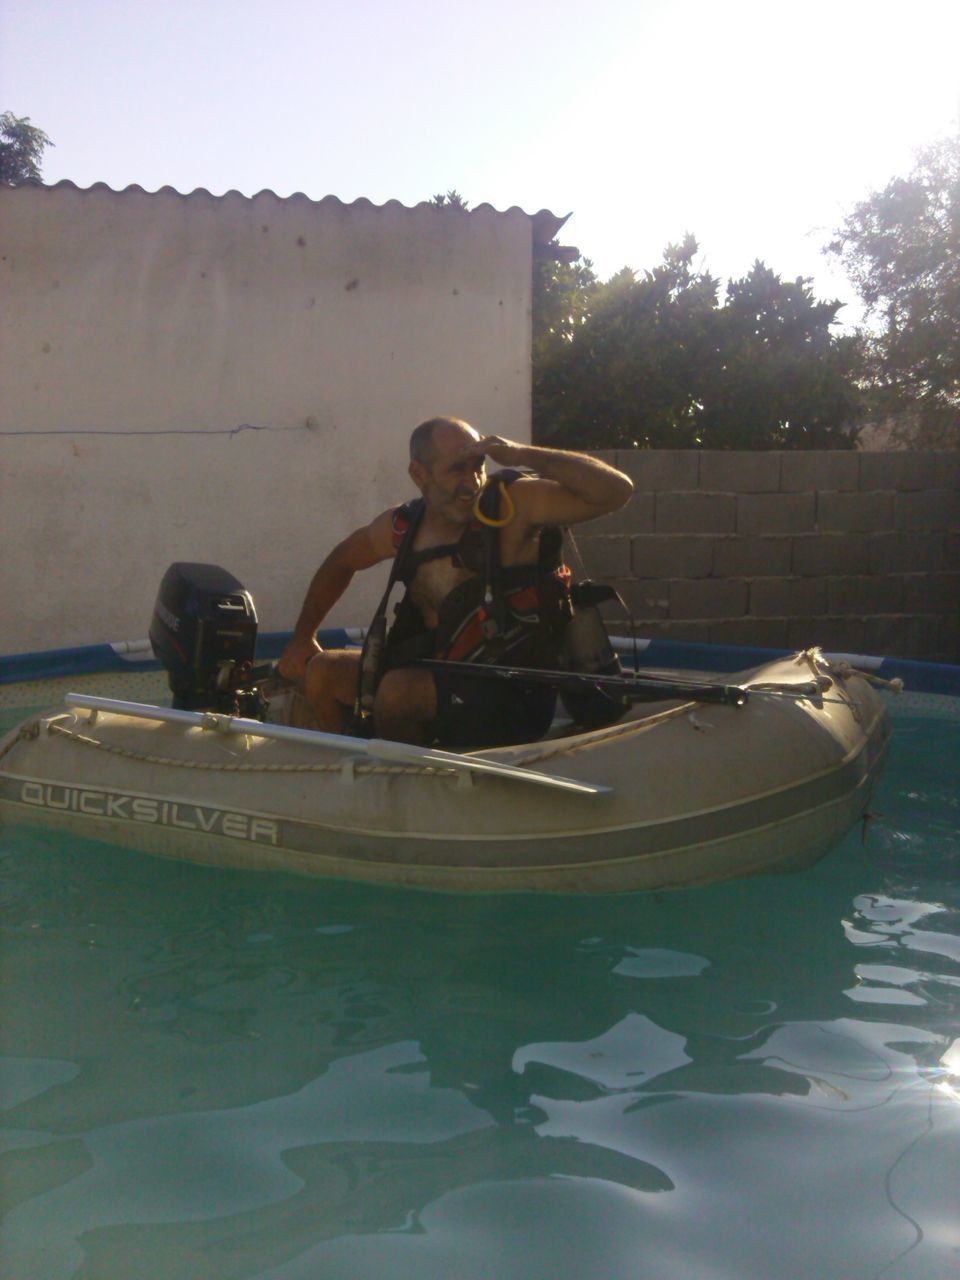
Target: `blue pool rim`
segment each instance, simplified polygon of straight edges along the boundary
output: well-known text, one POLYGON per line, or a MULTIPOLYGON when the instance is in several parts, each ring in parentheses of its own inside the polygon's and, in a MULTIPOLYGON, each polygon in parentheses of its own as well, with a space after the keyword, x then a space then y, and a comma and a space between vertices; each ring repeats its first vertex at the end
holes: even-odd
MULTIPOLYGON (((153 656, 148 641, 111 644, 107 643, 17 654, 0 657, 0 686, 25 682, 101 673, 160 670, 160 664, 153 656)), ((292 635, 289 631, 258 634, 256 655, 258 660, 266 661, 278 658, 292 635)), ((341 629, 322 630, 318 635, 319 643, 326 648, 341 648, 353 642, 360 633, 341 629)))
MULTIPOLYGON (((146 641, 130 643, 101 644, 0 656, 0 685, 112 672, 148 671, 160 669, 146 641)), ((702 644, 660 639, 638 639, 635 645, 640 666, 705 671, 740 671, 791 654, 792 650, 702 644)), ((960 666, 889 657, 845 653, 827 655, 843 659, 886 680, 902 679, 906 690, 960 698, 960 666)), ((257 659, 265 661, 277 658, 290 638, 291 632, 260 633, 257 643, 257 659)), ((361 632, 342 628, 322 630, 317 637, 324 648, 339 648, 358 641, 361 632)), ((634 646, 631 640, 618 641, 618 648, 629 658, 634 646)))
MULTIPOLYGON (((639 657, 641 666, 668 667, 688 670, 735 671, 747 669, 784 656, 788 656, 797 651, 744 646, 726 646, 664 640, 638 641, 642 647, 639 657)), ((853 666, 886 680, 900 679, 908 691, 919 693, 931 693, 960 698, 960 666, 893 657, 883 657, 843 652, 827 652, 827 657, 836 660, 846 660, 853 666)))

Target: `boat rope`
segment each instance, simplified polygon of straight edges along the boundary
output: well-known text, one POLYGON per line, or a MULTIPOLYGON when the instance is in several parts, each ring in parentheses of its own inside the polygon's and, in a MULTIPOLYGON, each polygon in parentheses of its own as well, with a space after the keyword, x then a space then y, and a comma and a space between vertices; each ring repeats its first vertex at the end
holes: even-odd
MULTIPOLYGON (((48 721, 45 726, 48 733, 57 733, 80 745, 92 747, 114 755, 144 763, 203 771, 274 774, 343 773, 386 775, 455 776, 458 772, 455 768, 433 766, 386 764, 358 760, 354 757, 331 763, 283 764, 257 764, 193 761, 155 755, 106 743, 76 732, 59 723, 48 721)), ((509 762, 518 767, 534 765, 555 758, 589 750, 616 740, 643 734, 673 719, 688 715, 698 704, 694 701, 686 701, 653 715, 570 737, 542 741, 511 753, 509 762)), ((902 690, 902 681, 895 679, 889 681, 852 667, 847 661, 828 663, 819 650, 811 649, 797 655, 796 662, 807 664, 818 684, 829 671, 843 681, 855 675, 898 692, 902 690)), ((25 726, 6 745, 3 756, 21 739, 38 736, 39 725, 35 722, 25 726)), ((842 700, 859 720, 859 707, 845 690, 840 690, 842 700)), ((756 692, 767 692, 759 687, 756 692)))
POLYGON ((22 741, 36 738, 39 734, 39 726, 35 721, 29 724, 21 726, 19 730, 16 734, 12 735, 0 753, 0 760, 10 752, 16 744, 22 741))
POLYGON ((362 763, 353 757, 333 763, 281 764, 249 764, 212 761, 192 761, 154 755, 106 743, 71 730, 60 724, 52 723, 47 725, 47 732, 60 735, 79 745, 95 748, 110 754, 144 763, 202 771, 260 773, 341 773, 347 765, 356 774, 365 773, 383 775, 429 775, 456 776, 459 771, 451 767, 362 763))
POLYGON ((797 653, 794 660, 797 665, 805 665, 810 671, 816 686, 821 692, 831 684, 828 674, 830 669, 829 664, 825 659, 821 650, 815 646, 797 653))
POLYGON ((698 705, 694 702, 687 702, 640 720, 617 724, 601 730, 597 730, 567 738, 548 740, 512 754, 509 762, 518 766, 530 765, 562 755, 575 753, 606 744, 610 741, 644 733, 665 722, 685 715, 698 705))
POLYGON ((894 693, 898 695, 904 691, 904 681, 899 677, 888 679, 879 676, 874 673, 854 666, 848 660, 839 660, 830 663, 828 668, 842 679, 846 680, 855 676, 861 678, 874 685, 890 689, 894 693))
MULTIPOLYGON (((110 754, 142 763, 203 771, 214 771, 240 773, 341 773, 346 765, 355 774, 444 776, 456 776, 459 771, 452 767, 380 764, 372 762, 361 762, 354 757, 333 763, 279 764, 253 764, 212 761, 198 762, 156 755, 108 743, 77 732, 62 724, 50 721, 45 727, 48 733, 62 736, 79 745, 95 748, 110 754)), ((536 743, 512 756, 510 763, 522 767, 560 756, 590 749, 615 740, 645 733, 661 724, 689 713, 695 703, 687 702, 648 717, 569 738, 536 743)), ((37 737, 37 725, 25 727, 20 736, 37 737)))
POLYGON ((862 679, 873 685, 887 688, 897 694, 903 692, 904 686, 903 680, 899 677, 888 679, 878 676, 873 672, 856 666, 846 659, 827 659, 819 648, 811 648, 797 653, 795 661, 799 664, 807 664, 818 683, 822 675, 832 676, 845 681, 855 677, 862 679))

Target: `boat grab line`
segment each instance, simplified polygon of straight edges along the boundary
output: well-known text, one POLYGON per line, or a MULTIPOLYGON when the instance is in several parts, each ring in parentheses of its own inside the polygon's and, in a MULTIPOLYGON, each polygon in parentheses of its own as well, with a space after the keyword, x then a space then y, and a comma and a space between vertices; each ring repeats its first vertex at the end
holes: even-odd
POLYGON ((459 771, 449 766, 381 765, 359 762, 352 760, 333 763, 283 764, 257 764, 227 763, 220 761, 194 761, 154 755, 106 743, 71 730, 60 724, 52 723, 47 726, 47 732, 58 734, 77 744, 98 749, 107 753, 139 762, 199 771, 265 773, 341 773, 344 763, 349 763, 354 773, 432 775, 453 776, 459 771))
MULTIPOLYGON (((354 774, 378 776, 412 776, 454 778, 460 783, 465 775, 463 768, 443 763, 418 765, 369 763, 350 757, 329 763, 287 764, 249 764, 218 761, 193 761, 153 755, 103 742, 76 732, 59 723, 48 721, 45 726, 48 733, 63 736, 73 743, 103 751, 135 762, 197 771, 260 774, 312 774, 335 773, 350 781, 354 774)), ((558 789, 602 793, 610 788, 576 782, 551 775, 525 774, 519 766, 506 766, 512 770, 510 777, 521 781, 540 782, 548 778, 558 789)), ((487 762, 479 759, 478 766, 487 762)))

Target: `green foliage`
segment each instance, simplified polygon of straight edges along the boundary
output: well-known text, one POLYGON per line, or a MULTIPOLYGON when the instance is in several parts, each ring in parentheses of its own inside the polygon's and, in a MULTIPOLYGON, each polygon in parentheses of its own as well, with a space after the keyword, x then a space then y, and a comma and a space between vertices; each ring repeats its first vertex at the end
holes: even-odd
POLYGON ((834 338, 829 331, 840 304, 816 302, 804 280, 786 283, 758 261, 745 279, 730 283, 723 306, 718 302, 719 281, 694 265, 698 242, 689 233, 680 244, 667 246, 662 263, 639 278, 626 268, 602 286, 591 275, 565 309, 566 326, 546 325, 546 337, 537 338, 543 294, 534 291, 534 436, 542 442, 584 448, 628 447, 745 449, 850 447, 861 403, 854 380, 860 360, 857 340, 834 338))
POLYGON ((31 124, 28 117, 17 117, 8 111, 0 114, 0 184, 13 185, 41 177, 40 164, 45 148, 54 145, 43 131, 31 124))
POLYGON ((430 202, 433 205, 439 207, 449 207, 465 211, 469 208, 468 202, 455 190, 451 190, 445 193, 438 193, 433 196, 430 202))
POLYGON ((914 170, 907 178, 896 178, 855 207, 827 249, 839 255, 868 308, 868 315, 880 319, 880 330, 867 334, 868 377, 872 414, 900 424, 914 444, 960 445, 960 134, 919 153, 914 170))
POLYGON ((533 266, 533 357, 535 366, 548 358, 551 352, 571 340, 589 313, 598 282, 589 259, 579 259, 571 263, 558 262, 547 258, 535 258, 533 266))
POLYGON ((716 312, 719 362, 714 368, 698 421, 700 441, 705 447, 771 449, 852 447, 852 429, 862 413, 862 400, 856 384, 861 362, 860 344, 855 337, 836 338, 830 332, 841 304, 816 300, 804 278, 787 283, 758 260, 745 278, 728 284, 725 305, 716 312))
MULTIPOLYGON (((759 261, 743 280, 730 282, 723 306, 718 299, 719 281, 695 265, 698 242, 688 233, 680 243, 667 246, 662 263, 640 277, 626 268, 601 285, 588 258, 565 262, 538 256, 533 265, 533 434, 539 442, 578 448, 624 447, 745 449, 851 448, 863 401, 856 382, 863 358, 858 338, 835 339, 830 332, 840 304, 816 301, 804 279, 785 283, 759 261)), ((467 210, 468 204, 456 190, 434 195, 432 205, 467 210)))

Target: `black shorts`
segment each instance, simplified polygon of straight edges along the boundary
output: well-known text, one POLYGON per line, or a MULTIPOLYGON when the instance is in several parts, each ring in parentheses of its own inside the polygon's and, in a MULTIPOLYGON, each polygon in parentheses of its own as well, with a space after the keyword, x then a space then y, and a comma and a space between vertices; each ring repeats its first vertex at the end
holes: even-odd
POLYGON ((545 684, 529 684, 492 678, 475 677, 436 669, 433 673, 437 690, 437 716, 428 730, 440 747, 463 748, 479 748, 513 745, 539 739, 547 732, 553 719, 556 702, 556 690, 545 684))

